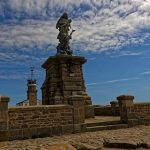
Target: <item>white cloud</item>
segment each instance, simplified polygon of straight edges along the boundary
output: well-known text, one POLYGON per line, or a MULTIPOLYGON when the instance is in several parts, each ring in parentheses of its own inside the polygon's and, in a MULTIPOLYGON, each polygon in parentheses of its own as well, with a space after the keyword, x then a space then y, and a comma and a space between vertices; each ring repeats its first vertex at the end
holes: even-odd
POLYGON ((102 82, 98 82, 86 84, 88 86, 100 85, 107 84, 111 84, 115 83, 128 81, 137 80, 140 78, 136 77, 132 77, 130 78, 125 78, 112 80, 102 82))
MULTIPOLYGON (((5 67, 4 68, 4 69, 0 71, 0 80, 21 80, 25 79, 26 80, 30 78, 31 76, 30 70, 29 66, 28 69, 18 66, 17 69, 15 67, 15 71, 12 67, 13 66, 9 66, 6 72, 5 67)), ((40 77, 41 77, 42 73, 41 75, 41 70, 39 68, 35 68, 34 71, 34 78, 36 79, 40 77)))
POLYGON ((32 64, 39 62, 37 63, 42 63, 43 59, 45 59, 47 58, 43 58, 41 55, 41 58, 39 58, 35 56, 32 55, 32 53, 23 54, 25 53, 19 54, 11 52, 5 52, 7 53, 0 52, 0 62, 9 63, 12 65, 14 64, 19 65, 28 65, 26 66, 34 65, 32 64))
POLYGON ((0 80, 19 80, 24 78, 26 78, 22 76, 24 75, 15 75, 17 74, 12 75, 8 74, 10 75, 7 74, 3 75, 0 74, 0 80))
POLYGON ((88 59, 92 61, 96 60, 96 57, 92 57, 90 58, 88 59))
POLYGON ((150 71, 144 71, 146 72, 142 72, 141 75, 150 75, 150 71))
POLYGON ((19 72, 7 71, 7 74, 5 71, 1 71, 0 74, 0 80, 16 80, 25 79, 29 78, 29 74, 28 74, 24 72, 19 72))
MULTIPOLYGON (((42 49, 43 51, 47 50, 48 45, 50 45, 49 50, 51 49, 55 50, 58 42, 57 38, 58 31, 54 28, 58 17, 66 10, 73 19, 73 26, 76 30, 73 36, 73 39, 71 43, 72 50, 98 51, 99 52, 106 51, 111 49, 115 50, 123 47, 127 45, 137 44, 144 43, 144 41, 150 37, 150 33, 141 33, 142 29, 149 28, 150 26, 150 1, 148 0, 143 1, 139 0, 113 0, 115 1, 107 0, 79 0, 77 1, 67 0, 10 0, 12 1, 1 0, 0 3, 0 16, 1 20, 0 27, 0 46, 8 49, 10 53, 12 47, 16 49, 15 53, 18 53, 18 50, 27 50, 29 51, 35 47, 37 48, 37 53, 41 53, 38 49, 42 49)), ((125 53, 122 55, 140 55, 140 53, 125 53)), ((1 50, 0 50, 1 53, 7 53, 1 50)))
POLYGON ((110 55, 111 58, 117 57, 130 56, 139 56, 143 55, 143 52, 139 52, 125 51, 121 51, 113 55, 110 54, 112 53, 108 53, 106 54, 110 55))
POLYGON ((35 45, 37 45, 37 47, 43 47, 44 45, 48 45, 49 43, 54 44, 54 43, 56 44, 57 31, 55 29, 54 23, 52 22, 41 22, 30 20, 31 21, 26 21, 21 24, 11 24, 13 25, 1 24, 0 27, 0 42, 1 46, 8 47, 29 47, 29 49, 33 49, 31 48, 35 45))

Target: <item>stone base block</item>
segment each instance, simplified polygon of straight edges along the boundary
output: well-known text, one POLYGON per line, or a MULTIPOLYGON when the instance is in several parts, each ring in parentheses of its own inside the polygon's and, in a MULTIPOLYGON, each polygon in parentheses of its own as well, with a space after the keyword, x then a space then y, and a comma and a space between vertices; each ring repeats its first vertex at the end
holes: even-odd
POLYGON ((7 141, 9 137, 9 132, 7 131, 0 131, 0 141, 7 141))

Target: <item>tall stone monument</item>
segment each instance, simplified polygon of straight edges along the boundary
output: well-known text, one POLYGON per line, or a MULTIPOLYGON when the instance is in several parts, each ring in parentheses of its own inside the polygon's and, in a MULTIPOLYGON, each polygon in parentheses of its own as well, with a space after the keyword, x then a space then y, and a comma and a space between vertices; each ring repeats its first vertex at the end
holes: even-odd
POLYGON ((86 118, 93 117, 94 113, 92 105, 91 97, 87 96, 86 89, 83 77, 82 65, 87 61, 84 57, 77 56, 73 56, 73 51, 70 49, 69 42, 72 37, 72 33, 76 31, 74 30, 73 29, 70 33, 71 24, 72 20, 68 18, 68 14, 64 13, 57 22, 56 27, 59 31, 57 38, 59 41, 59 43, 57 47, 57 54, 54 56, 50 56, 45 62, 42 66, 46 71, 46 75, 45 80, 42 86, 42 104, 44 105, 48 105, 67 104, 76 105, 76 107, 82 107, 78 105, 83 105, 84 109, 82 109, 82 113, 84 111, 85 116, 86 118))

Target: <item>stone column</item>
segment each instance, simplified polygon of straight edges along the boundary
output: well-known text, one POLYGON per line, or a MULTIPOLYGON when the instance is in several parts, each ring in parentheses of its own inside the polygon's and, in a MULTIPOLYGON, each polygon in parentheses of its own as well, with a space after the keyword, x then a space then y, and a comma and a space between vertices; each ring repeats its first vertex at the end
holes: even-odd
POLYGON ((117 116, 118 114, 117 115, 117 110, 116 110, 118 106, 118 102, 116 101, 111 101, 110 103, 111 105, 112 115, 117 116))
POLYGON ((8 140, 8 107, 9 97, 4 96, 0 96, 0 141, 7 140, 8 140))
POLYGON ((73 120, 74 124, 79 124, 84 123, 85 117, 85 107, 83 97, 79 96, 70 96, 69 99, 69 104, 73 106, 73 120))
POLYGON ((84 131, 85 129, 84 123, 85 119, 85 105, 84 98, 81 96, 70 96, 68 100, 68 103, 73 106, 73 131, 74 133, 84 131))
POLYGON ((126 95, 120 95, 122 96, 118 96, 117 99, 119 104, 120 114, 120 118, 122 122, 127 123, 128 123, 128 112, 130 108, 134 106, 133 100, 134 98, 134 96, 126 95))

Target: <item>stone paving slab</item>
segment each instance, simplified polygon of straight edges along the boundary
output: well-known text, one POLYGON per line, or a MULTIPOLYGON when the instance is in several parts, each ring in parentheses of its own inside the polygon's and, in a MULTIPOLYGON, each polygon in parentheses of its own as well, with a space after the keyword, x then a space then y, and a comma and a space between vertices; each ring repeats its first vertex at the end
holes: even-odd
MULTIPOLYGON (((24 140, 20 140, 4 142, 0 142, 0 150, 48 150, 52 145, 63 144, 69 144, 73 146, 77 149, 77 146, 82 145, 87 148, 90 147, 97 150, 103 149, 106 150, 121 149, 129 149, 131 150, 136 148, 137 149, 150 149, 150 126, 137 126, 133 128, 120 129, 116 130, 109 130, 93 132, 83 133, 74 134, 58 136, 44 138, 32 139, 24 140), (125 144, 125 148, 124 147, 120 147, 119 145, 123 146, 123 144, 125 144), (104 148, 104 145, 108 147, 104 148), (137 147, 132 147, 133 145, 137 147), (116 147, 113 146, 116 144, 116 147), (129 147, 126 146, 128 145, 129 147)), ((83 149, 79 149, 77 150, 81 150, 83 149)), ((89 149, 84 149, 87 150, 89 149)))
POLYGON ((95 116, 94 118, 86 119, 85 118, 85 123, 89 123, 102 122, 115 121, 119 121, 120 119, 120 117, 118 116, 95 116))

